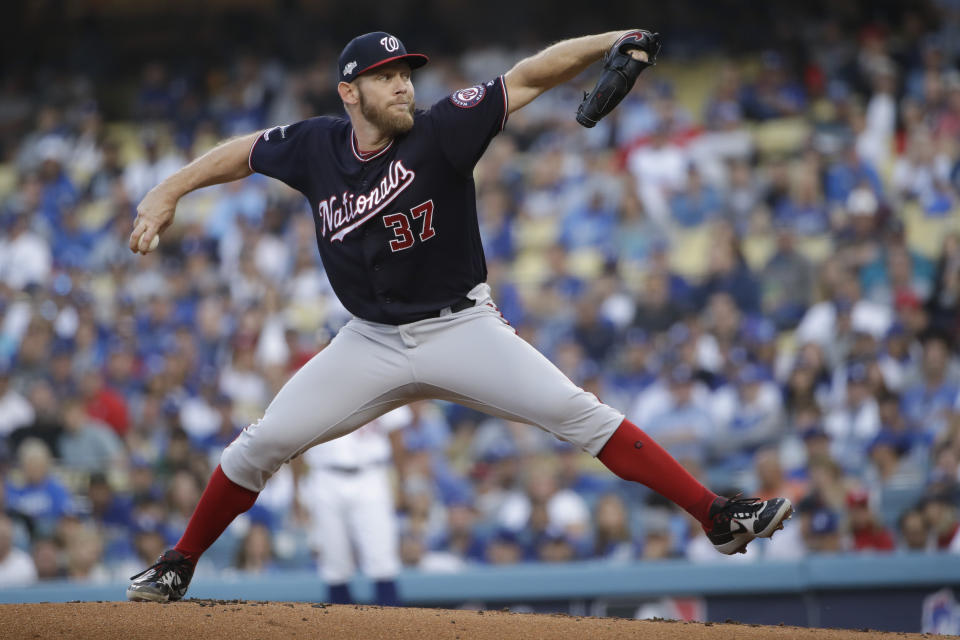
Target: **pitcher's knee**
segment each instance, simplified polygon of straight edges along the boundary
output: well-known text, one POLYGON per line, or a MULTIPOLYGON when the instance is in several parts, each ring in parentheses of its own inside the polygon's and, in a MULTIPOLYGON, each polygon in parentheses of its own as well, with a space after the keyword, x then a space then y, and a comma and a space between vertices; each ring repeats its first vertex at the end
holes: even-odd
POLYGON ((592 456, 596 456, 624 418, 623 414, 608 406, 598 402, 594 405, 577 414, 567 416, 552 423, 547 423, 544 428, 563 440, 567 441, 583 450, 592 456))
POLYGON ((294 445, 257 437, 257 429, 246 429, 222 452, 220 465, 225 475, 234 482, 252 491, 262 491, 266 483, 282 464, 295 454, 294 445))
POLYGON ((258 492, 262 491, 271 474, 257 468, 246 459, 243 454, 232 444, 221 453, 220 466, 226 476, 235 483, 249 490, 258 492))

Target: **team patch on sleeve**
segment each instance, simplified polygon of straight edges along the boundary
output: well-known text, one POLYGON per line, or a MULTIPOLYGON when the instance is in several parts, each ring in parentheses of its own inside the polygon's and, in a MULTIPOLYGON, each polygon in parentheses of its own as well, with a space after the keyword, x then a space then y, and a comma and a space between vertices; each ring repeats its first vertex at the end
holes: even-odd
POLYGON ((482 83, 471 87, 458 90, 450 96, 450 100, 457 106, 463 108, 468 108, 473 107, 481 102, 487 90, 482 83))

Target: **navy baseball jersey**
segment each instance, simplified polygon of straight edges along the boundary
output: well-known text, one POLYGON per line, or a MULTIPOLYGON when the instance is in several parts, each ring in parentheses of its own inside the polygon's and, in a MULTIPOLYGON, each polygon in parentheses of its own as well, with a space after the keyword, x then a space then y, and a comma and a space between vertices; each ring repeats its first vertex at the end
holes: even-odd
POLYGON ((416 111, 413 128, 373 154, 360 154, 349 118, 319 117, 265 131, 251 147, 250 169, 281 180, 307 197, 313 213, 319 251, 331 285, 345 307, 357 317, 394 326, 435 316, 440 310, 461 300, 474 286, 486 280, 486 267, 478 226, 473 169, 492 138, 503 129, 508 114, 508 99, 503 77, 456 92, 424 111, 416 111))

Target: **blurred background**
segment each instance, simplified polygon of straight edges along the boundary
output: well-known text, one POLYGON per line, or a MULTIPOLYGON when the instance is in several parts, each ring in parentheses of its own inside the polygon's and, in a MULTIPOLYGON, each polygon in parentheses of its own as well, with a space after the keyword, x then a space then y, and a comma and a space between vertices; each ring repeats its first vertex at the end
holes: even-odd
MULTIPOLYGON (((605 2, 587 12, 580 3, 414 2, 73 0, 8 3, 0 30, 0 504, 0 587, 61 578, 91 582, 123 581, 177 541, 223 448, 263 410, 280 386, 350 318, 332 294, 318 259, 311 216, 303 196, 259 175, 185 197, 157 252, 137 257, 126 248, 136 204, 153 185, 225 137, 342 110, 335 89, 336 55, 353 35, 384 28, 432 60, 413 77, 420 107, 507 71, 515 61, 560 38, 640 25, 665 34, 661 59, 610 117, 588 131, 573 121, 582 92, 595 84, 596 68, 514 114, 476 169, 478 207, 494 298, 512 325, 575 381, 646 429, 716 492, 791 497, 799 514, 773 542, 754 543, 746 556, 720 559, 687 516, 642 487, 618 480, 594 461, 537 430, 440 403, 415 403, 402 432, 408 452, 396 491, 403 564, 412 570, 453 572, 490 564, 679 559, 750 564, 801 560, 811 554, 960 553, 957 482, 960 477, 960 67, 960 4, 952 0, 792 2, 605 2)), ((311 568, 317 561, 302 464, 280 469, 253 509, 229 528, 197 568, 208 577, 311 568)))

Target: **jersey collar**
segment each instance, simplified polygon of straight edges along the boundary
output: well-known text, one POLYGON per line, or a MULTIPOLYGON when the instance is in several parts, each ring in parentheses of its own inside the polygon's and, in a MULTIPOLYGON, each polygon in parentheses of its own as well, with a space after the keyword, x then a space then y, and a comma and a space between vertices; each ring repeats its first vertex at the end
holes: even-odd
POLYGON ((359 150, 355 133, 355 132, 351 127, 350 142, 352 152, 357 159, 362 162, 367 162, 385 153, 393 144, 393 139, 386 145, 378 150, 367 153, 363 153, 359 150))

